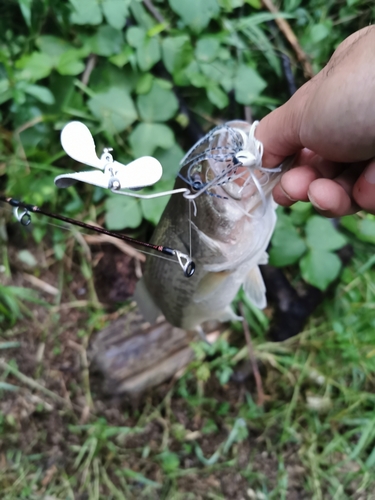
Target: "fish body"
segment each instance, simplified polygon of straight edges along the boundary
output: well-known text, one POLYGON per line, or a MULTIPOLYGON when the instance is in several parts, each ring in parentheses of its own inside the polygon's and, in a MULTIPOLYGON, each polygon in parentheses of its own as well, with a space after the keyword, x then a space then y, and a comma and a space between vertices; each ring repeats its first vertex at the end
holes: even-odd
POLYGON ((255 306, 263 309, 266 305, 266 291, 258 265, 266 263, 268 258, 266 251, 276 223, 276 206, 270 193, 281 175, 290 165, 290 160, 274 171, 261 168, 261 153, 258 142, 254 139, 251 124, 241 121, 233 121, 217 127, 196 144, 183 159, 181 169, 174 188, 188 187, 195 201, 187 200, 184 196, 176 195, 171 197, 150 242, 157 245, 167 245, 191 256, 196 264, 195 274, 190 278, 186 278, 179 267, 167 260, 152 258, 147 261, 143 278, 137 287, 136 299, 146 319, 152 322, 160 311, 173 326, 191 330, 210 320, 226 321, 237 317, 230 306, 241 285, 255 306), (257 166, 247 166, 253 157, 257 166))

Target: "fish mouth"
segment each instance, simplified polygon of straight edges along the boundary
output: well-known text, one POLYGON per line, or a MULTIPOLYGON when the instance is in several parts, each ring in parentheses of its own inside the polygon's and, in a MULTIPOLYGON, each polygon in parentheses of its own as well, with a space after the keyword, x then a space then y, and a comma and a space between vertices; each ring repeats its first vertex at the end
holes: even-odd
POLYGON ((246 183, 246 179, 249 175, 249 170, 245 167, 240 166, 236 168, 236 175, 234 179, 227 182, 223 183, 221 187, 227 195, 236 200, 241 200, 244 195, 244 186, 246 183))

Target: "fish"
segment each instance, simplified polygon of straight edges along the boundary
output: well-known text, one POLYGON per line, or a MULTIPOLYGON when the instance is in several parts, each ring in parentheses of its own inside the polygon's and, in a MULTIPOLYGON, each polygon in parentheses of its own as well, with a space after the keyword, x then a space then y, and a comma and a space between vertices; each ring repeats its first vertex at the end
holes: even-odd
POLYGON ((166 259, 151 258, 147 260, 143 276, 136 286, 135 299, 146 321, 152 323, 162 314, 171 325, 190 331, 198 329, 207 321, 216 320, 222 322, 239 319, 231 305, 241 286, 252 304, 261 310, 266 307, 266 290, 259 266, 268 262, 267 248, 275 227, 277 206, 272 197, 272 190, 282 175, 293 164, 293 158, 286 159, 277 169, 266 169, 261 166, 262 145, 255 137, 256 123, 235 120, 217 126, 191 148, 181 162, 181 166, 174 188, 187 188, 188 194, 171 196, 151 239, 151 243, 158 245, 166 243, 189 256, 196 262, 195 274, 187 279, 172 262, 166 259))

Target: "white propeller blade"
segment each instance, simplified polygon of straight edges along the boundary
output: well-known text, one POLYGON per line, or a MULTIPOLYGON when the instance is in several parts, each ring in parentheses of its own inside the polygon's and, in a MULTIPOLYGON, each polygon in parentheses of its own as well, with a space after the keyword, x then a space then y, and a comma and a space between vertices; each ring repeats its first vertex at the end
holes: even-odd
POLYGON ((119 181, 121 185, 121 189, 128 188, 132 189, 155 184, 161 177, 163 172, 160 162, 154 158, 149 156, 145 156, 137 159, 125 166, 115 161, 114 163, 118 168, 113 169, 116 171, 115 176, 119 181))
POLYGON ((74 121, 67 124, 62 130, 60 139, 63 148, 70 157, 79 162, 104 170, 103 160, 99 159, 96 153, 95 143, 90 131, 86 125, 78 121, 74 121))

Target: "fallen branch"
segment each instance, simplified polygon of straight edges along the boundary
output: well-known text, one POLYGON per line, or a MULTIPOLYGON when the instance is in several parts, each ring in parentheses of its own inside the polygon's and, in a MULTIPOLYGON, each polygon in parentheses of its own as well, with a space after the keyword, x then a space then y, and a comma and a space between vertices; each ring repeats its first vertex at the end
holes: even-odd
MULTIPOLYGON (((313 78, 314 72, 311 64, 308 57, 301 47, 297 38, 292 29, 290 25, 286 19, 280 17, 276 17, 275 22, 280 30, 283 34, 293 49, 296 55, 298 60, 302 65, 305 77, 309 79, 313 78)), ((274 4, 273 4, 272 0, 262 0, 263 5, 272 13, 277 14, 280 12, 274 4)))
POLYGON ((84 238, 88 244, 97 244, 108 243, 112 244, 125 254, 141 262, 145 262, 146 258, 144 254, 141 253, 134 248, 130 245, 122 241, 117 240, 110 236, 104 235, 89 235, 85 234, 84 238))
POLYGON ((254 353, 251 337, 250 330, 245 318, 244 309, 242 303, 240 303, 239 306, 241 314, 243 318, 243 328, 246 341, 248 349, 249 357, 251 363, 254 376, 256 384, 257 392, 257 406, 263 406, 264 404, 265 398, 262 381, 259 371, 258 365, 254 353))

